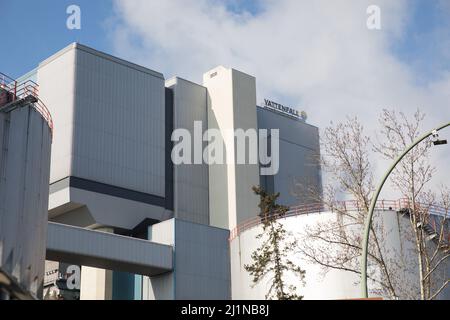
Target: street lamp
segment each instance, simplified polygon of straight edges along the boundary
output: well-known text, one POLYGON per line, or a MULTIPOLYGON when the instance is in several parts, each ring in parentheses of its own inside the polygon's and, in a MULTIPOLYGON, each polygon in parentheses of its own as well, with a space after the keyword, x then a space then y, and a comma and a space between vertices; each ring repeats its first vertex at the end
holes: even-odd
POLYGON ((369 240, 370 232, 374 210, 379 196, 383 187, 389 176, 395 168, 398 163, 402 160, 405 155, 421 142, 430 136, 432 136, 432 140, 434 145, 443 145, 447 144, 447 140, 440 140, 437 132, 449 126, 450 126, 450 122, 449 122, 425 134, 408 147, 403 153, 399 155, 392 165, 383 177, 381 182, 376 190, 371 202, 365 224, 362 247, 361 270, 361 291, 363 298, 368 298, 367 277, 368 244, 369 240))
POLYGON ((433 130, 432 134, 432 138, 433 144, 437 146, 438 145, 443 145, 447 144, 447 140, 441 140, 439 139, 439 135, 437 130, 433 130))

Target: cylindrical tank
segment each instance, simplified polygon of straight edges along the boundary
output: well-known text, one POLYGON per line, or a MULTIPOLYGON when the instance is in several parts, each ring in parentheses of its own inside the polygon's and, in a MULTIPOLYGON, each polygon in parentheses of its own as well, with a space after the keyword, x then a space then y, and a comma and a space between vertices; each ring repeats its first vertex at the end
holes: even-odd
MULTIPOLYGON (((417 260, 414 241, 408 232, 410 225, 409 217, 400 215, 394 210, 376 211, 380 245, 398 295, 399 299, 419 299, 419 278, 417 260)), ((296 286, 299 294, 303 295, 305 299, 351 299, 360 298, 360 289, 359 285, 360 275, 353 272, 329 268, 324 273, 324 268, 305 256, 301 251, 294 248, 290 256, 291 261, 306 271, 304 285, 288 273, 285 279, 287 284, 296 286)), ((252 254, 261 244, 263 240, 256 237, 262 232, 261 224, 246 224, 251 227, 245 227, 239 232, 232 233, 230 240, 232 287, 232 299, 264 299, 270 285, 270 274, 255 286, 250 275, 245 269, 245 265, 253 264, 252 254)), ((330 212, 293 215, 278 220, 289 234, 289 242, 296 238, 299 247, 305 244, 313 247, 318 244, 304 237, 306 230, 313 230, 315 226, 322 225, 322 228, 329 227, 328 223, 336 219, 338 214, 330 212)), ((443 264, 434 275, 446 280, 450 266, 450 261, 443 264)), ((389 296, 382 294, 376 284, 370 282, 370 287, 373 296, 389 299, 389 296)), ((447 300, 450 296, 450 289, 442 291, 438 298, 447 300)), ((329 251, 338 250, 339 246, 334 247, 330 246, 329 251)), ((357 257, 356 264, 359 268, 359 257, 357 257)), ((373 275, 378 278, 379 272, 373 275)), ((427 244, 431 247, 434 243, 427 244)), ((439 286, 444 282, 440 281, 439 286)))
POLYGON ((33 104, 20 105, 6 113, 0 110, 0 268, 14 278, 21 287, 39 299, 42 293, 46 245, 46 238, 48 210, 50 159, 52 135, 51 129, 48 122, 33 104))

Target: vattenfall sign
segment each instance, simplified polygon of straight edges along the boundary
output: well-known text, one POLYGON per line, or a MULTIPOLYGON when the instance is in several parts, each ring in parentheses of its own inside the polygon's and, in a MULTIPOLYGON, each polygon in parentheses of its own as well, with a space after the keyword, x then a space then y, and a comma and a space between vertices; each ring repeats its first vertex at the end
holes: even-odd
POLYGON ((284 105, 277 103, 267 99, 264 99, 264 107, 270 109, 277 111, 292 117, 306 121, 307 117, 307 116, 306 112, 302 111, 300 112, 297 110, 293 108, 284 106, 284 105))

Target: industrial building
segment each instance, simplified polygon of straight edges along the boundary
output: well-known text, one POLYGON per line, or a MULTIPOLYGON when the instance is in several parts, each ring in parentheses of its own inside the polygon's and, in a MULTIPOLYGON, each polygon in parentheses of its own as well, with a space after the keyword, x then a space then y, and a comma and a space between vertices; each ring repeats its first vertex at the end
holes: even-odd
MULTIPOLYGON (((204 73, 203 82, 199 84, 177 77, 166 79, 163 74, 79 44, 73 43, 50 57, 16 82, 31 81, 39 86, 39 99, 44 101, 52 117, 53 134, 38 127, 45 143, 35 142, 33 150, 41 146, 36 157, 50 157, 48 141, 52 137, 50 170, 46 173, 44 160, 38 182, 46 179, 50 183, 39 189, 40 205, 48 205, 48 224, 35 225, 36 237, 29 245, 42 245, 39 266, 42 275, 44 250, 46 254, 45 279, 35 275, 35 296, 48 298, 113 299, 264 299, 264 285, 253 287, 243 265, 249 262, 251 252, 258 244, 258 197, 253 194, 252 187, 260 185, 269 192, 281 192, 280 203, 291 207, 311 204, 313 200, 299 197, 294 193, 296 181, 305 181, 320 193, 322 188, 320 166, 313 160, 320 152, 318 128, 308 123, 304 112, 267 100, 258 104, 256 78, 240 71, 220 66, 204 73), (236 158, 237 140, 224 138, 227 130, 278 130, 277 136, 267 136, 268 146, 277 137, 277 150, 270 150, 271 155, 279 150, 279 170, 273 175, 260 174, 266 163, 190 163, 174 164, 171 157, 174 144, 172 133, 181 128, 194 135, 197 131, 196 123, 202 123, 201 132, 212 129, 223 136, 226 157, 236 158), (80 274, 73 273, 73 266, 80 266, 80 274)), ((313 275, 304 298, 321 298, 315 288, 331 288, 325 298, 357 298, 353 278, 338 272, 319 287, 313 275)), ((303 227, 315 219, 327 219, 327 214, 304 212, 300 215, 294 213, 285 218, 287 225, 303 227)), ((28 237, 12 238, 1 223, 0 235, 10 243, 18 243, 28 237)), ((2 206, 0 202, 0 218, 7 215, 2 206)), ((0 196, 7 195, 0 183, 0 196)), ((2 268, 7 258, 2 254, 2 268)), ((194 146, 191 154, 198 155, 194 146)), ((22 212, 15 209, 8 214, 22 212)), ((208 142, 203 141, 202 151, 208 142)), ((38 214, 47 213, 43 208, 38 214)))
MULTIPOLYGON (((319 152, 318 129, 306 123, 305 119, 273 108, 258 107, 255 78, 237 70, 219 67, 205 73, 201 85, 176 77, 167 80, 160 73, 78 44, 74 43, 45 60, 18 82, 33 81, 39 85, 39 98, 45 102, 53 118, 54 128, 49 186, 47 260, 81 266, 80 299, 178 299, 182 298, 207 299, 232 299, 229 246, 229 230, 258 214, 258 199, 250 188, 262 183, 274 191, 282 187, 284 204, 291 205, 298 202, 286 188, 289 180, 307 175, 320 186, 320 168, 305 164, 302 160, 319 152), (174 165, 170 158, 174 143, 170 138, 175 129, 182 128, 194 133, 195 121, 201 121, 204 130, 217 129, 222 133, 229 129, 280 129, 280 151, 294 155, 297 159, 281 154, 279 174, 269 177, 260 175, 259 164, 188 164, 174 165)), ((236 141, 225 141, 226 153, 235 154, 236 141)), ((64 277, 66 270, 45 270, 48 275, 59 274, 64 277)), ((50 269, 54 269, 55 263, 46 263, 50 269)))

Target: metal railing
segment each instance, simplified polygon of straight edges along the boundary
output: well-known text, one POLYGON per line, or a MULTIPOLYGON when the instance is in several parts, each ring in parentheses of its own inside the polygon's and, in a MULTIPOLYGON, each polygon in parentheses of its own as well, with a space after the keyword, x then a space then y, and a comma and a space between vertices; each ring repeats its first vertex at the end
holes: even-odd
POLYGON ((39 95, 39 85, 33 81, 29 80, 19 83, 15 80, 0 72, 0 87, 7 95, 0 99, 0 106, 1 106, 2 102, 5 103, 1 99, 7 98, 11 98, 13 102, 22 99, 24 99, 30 96, 34 97, 36 101, 33 105, 34 109, 44 118, 53 134, 53 128, 54 130, 53 121, 51 115, 44 103, 40 100, 39 95))
MULTIPOLYGON (((319 203, 314 203, 290 207, 289 211, 282 215, 274 214, 275 219, 279 219, 298 216, 302 215, 313 214, 328 212, 338 212, 340 211, 355 212, 363 211, 364 207, 360 202, 352 200, 347 201, 339 201, 329 206, 319 203)), ((397 200, 379 200, 376 205, 375 210, 380 211, 399 211, 405 209, 411 208, 411 202, 407 199, 401 199, 397 200)), ((443 219, 441 217, 449 214, 444 208, 436 205, 427 205, 416 203, 416 209, 418 208, 427 211, 430 215, 430 219, 429 223, 436 231, 439 227, 438 218, 443 219)), ((230 231, 229 241, 231 241, 237 237, 243 232, 259 225, 263 222, 261 216, 256 216, 256 217, 246 220, 230 231)))
POLYGON ((17 81, 0 72, 0 88, 9 88, 11 89, 16 87, 17 85, 17 81))

